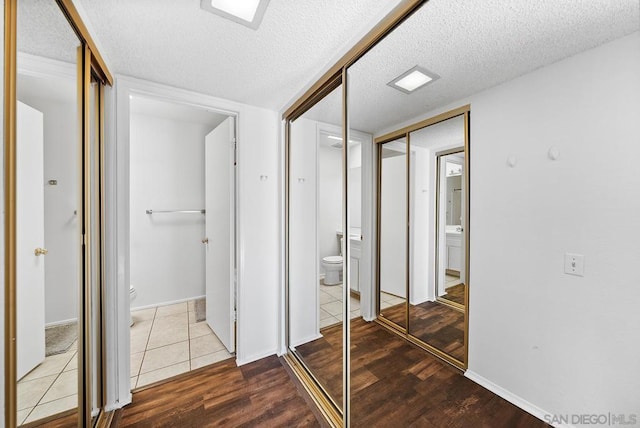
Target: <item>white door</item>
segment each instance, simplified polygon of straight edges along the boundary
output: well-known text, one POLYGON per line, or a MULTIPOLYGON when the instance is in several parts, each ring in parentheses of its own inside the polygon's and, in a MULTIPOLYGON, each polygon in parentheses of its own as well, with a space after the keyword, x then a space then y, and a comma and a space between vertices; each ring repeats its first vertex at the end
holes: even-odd
POLYGON ((234 147, 235 133, 234 117, 229 117, 205 137, 205 209, 206 253, 206 321, 230 353, 235 351, 235 283, 234 279, 235 225, 234 147))
POLYGON ((18 101, 17 116, 17 196, 16 202, 17 216, 17 340, 17 378, 21 378, 45 359, 45 338, 44 273, 45 255, 35 255, 36 248, 44 248, 44 228, 43 117, 42 113, 18 101))

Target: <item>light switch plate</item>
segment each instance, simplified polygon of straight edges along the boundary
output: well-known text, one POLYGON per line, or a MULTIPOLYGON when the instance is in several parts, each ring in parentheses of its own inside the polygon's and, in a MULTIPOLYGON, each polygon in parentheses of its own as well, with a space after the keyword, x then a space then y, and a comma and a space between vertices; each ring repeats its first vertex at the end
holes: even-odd
POLYGON ((584 276, 584 255, 569 253, 565 253, 565 273, 571 275, 584 276))

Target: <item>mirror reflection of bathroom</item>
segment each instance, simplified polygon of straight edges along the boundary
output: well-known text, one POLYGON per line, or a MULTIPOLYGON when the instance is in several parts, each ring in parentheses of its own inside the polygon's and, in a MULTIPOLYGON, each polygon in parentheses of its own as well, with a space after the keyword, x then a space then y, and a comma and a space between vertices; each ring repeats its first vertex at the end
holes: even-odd
POLYGON ((407 277, 406 273, 407 263, 407 171, 406 138, 401 138, 394 141, 384 143, 380 149, 380 197, 379 204, 380 239, 379 281, 380 285, 378 302, 380 315, 386 320, 390 321, 403 328, 407 327, 406 303, 407 289, 407 277))
POLYGON ((235 222, 235 121, 233 116, 200 107, 133 94, 130 98, 130 293, 131 316, 130 339, 131 388, 136 389, 232 357, 235 350, 234 316, 235 222))
MULTIPOLYGON (((320 293, 320 329, 339 324, 342 320, 343 287, 345 283, 343 276, 345 238, 342 221, 342 163, 343 139, 339 131, 323 124, 318 135, 318 194, 319 198, 318 211, 318 236, 320 267, 319 271, 320 293)), ((360 289, 361 227, 361 140, 352 135, 349 140, 349 166, 348 175, 349 185, 350 229, 349 238, 351 246, 351 277, 349 294, 351 302, 351 319, 361 316, 359 303, 360 289)))
POLYGON ((18 5, 17 56, 17 196, 16 200, 17 220, 17 306, 16 311, 17 333, 17 425, 34 422, 62 412, 73 412, 78 402, 78 304, 80 269, 80 194, 77 62, 77 50, 80 42, 55 2, 19 1, 18 5))
POLYGON ((315 378, 337 409, 342 409, 343 390, 342 385, 343 363, 342 330, 344 317, 343 260, 342 238, 343 184, 341 109, 341 87, 338 87, 301 116, 290 124, 289 169, 289 312, 288 326, 289 346, 296 356, 315 378))
POLYGON ((442 243, 438 247, 437 288, 436 292, 438 299, 445 303, 456 306, 465 307, 465 254, 463 242, 464 206, 464 152, 462 148, 459 152, 438 156, 439 183, 438 196, 439 218, 438 243, 442 243))

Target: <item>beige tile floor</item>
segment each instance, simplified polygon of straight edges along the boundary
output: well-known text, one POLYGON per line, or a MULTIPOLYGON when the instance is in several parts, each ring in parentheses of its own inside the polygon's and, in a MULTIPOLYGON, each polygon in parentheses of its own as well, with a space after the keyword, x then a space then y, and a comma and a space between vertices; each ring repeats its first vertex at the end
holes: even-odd
POLYGON ((17 420, 18 425, 31 422, 77 407, 77 340, 65 353, 49 356, 38 366, 18 381, 17 390, 17 405, 18 409, 17 420))
POLYGON ((398 304, 403 303, 406 301, 405 299, 385 292, 381 292, 380 299, 380 309, 385 309, 398 304))
POLYGON ((131 348, 131 389, 137 388, 187 372, 232 357, 205 321, 195 322, 194 301, 182 303, 137 311, 132 312, 134 324, 131 328, 130 344, 131 348))
MULTIPOLYGON (((343 290, 342 284, 327 286, 320 282, 320 328, 331 326, 341 322, 343 318, 343 308, 342 304, 343 300, 342 294, 343 290)), ((350 318, 353 319, 361 316, 360 307, 360 301, 354 297, 350 297, 351 313, 350 318)))
POLYGON ((446 288, 448 288, 459 284, 462 283, 462 282, 459 277, 454 276, 446 274, 445 277, 445 282, 446 280, 445 287, 446 288))

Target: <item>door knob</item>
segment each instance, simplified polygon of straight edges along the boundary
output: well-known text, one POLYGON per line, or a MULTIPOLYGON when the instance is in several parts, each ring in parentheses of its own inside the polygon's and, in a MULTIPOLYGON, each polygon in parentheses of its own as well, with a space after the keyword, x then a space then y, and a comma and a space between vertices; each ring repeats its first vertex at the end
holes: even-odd
POLYGON ((46 255, 48 254, 48 250, 45 248, 36 248, 34 252, 35 256, 46 255))
POLYGON ((204 244, 208 244, 209 241, 208 238, 205 238, 200 241, 204 244))

